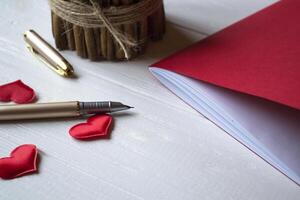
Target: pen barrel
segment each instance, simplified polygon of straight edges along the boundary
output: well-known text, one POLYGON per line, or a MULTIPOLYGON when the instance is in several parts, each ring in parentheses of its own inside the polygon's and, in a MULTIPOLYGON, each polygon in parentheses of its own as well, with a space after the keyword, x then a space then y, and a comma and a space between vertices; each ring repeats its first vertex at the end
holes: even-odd
POLYGON ((73 117, 80 116, 79 109, 79 102, 75 101, 71 101, 73 102, 50 103, 27 104, 21 105, 14 105, 0 106, 0 121, 9 120, 16 120, 31 119, 52 118, 73 117))

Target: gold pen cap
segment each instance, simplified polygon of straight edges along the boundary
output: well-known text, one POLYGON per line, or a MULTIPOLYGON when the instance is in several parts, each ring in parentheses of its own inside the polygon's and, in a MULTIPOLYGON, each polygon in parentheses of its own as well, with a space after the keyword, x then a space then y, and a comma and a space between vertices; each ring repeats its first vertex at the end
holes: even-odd
POLYGON ((73 68, 69 62, 56 50, 40 36, 33 30, 29 30, 24 33, 24 38, 27 47, 32 54, 39 59, 54 71, 60 75, 63 76, 67 77, 73 75, 74 71, 73 68))

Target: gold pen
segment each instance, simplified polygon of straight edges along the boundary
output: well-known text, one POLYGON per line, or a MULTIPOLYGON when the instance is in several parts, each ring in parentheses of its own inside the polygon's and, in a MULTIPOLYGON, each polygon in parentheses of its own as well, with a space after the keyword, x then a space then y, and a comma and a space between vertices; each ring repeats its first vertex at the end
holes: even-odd
POLYGON ((94 114, 105 113, 109 113, 121 111, 129 109, 134 107, 127 106, 119 102, 106 101, 102 102, 88 102, 70 101, 68 102, 61 102, 39 103, 26 104, 12 105, 0 105, 0 121, 19 120, 33 119, 52 118, 77 117, 94 114))
POLYGON ((32 54, 39 59, 49 67, 57 73, 62 76, 63 76, 67 77, 72 75, 74 71, 73 68, 69 62, 56 50, 49 44, 40 36, 33 30, 29 30, 24 33, 24 38, 27 47, 32 54))

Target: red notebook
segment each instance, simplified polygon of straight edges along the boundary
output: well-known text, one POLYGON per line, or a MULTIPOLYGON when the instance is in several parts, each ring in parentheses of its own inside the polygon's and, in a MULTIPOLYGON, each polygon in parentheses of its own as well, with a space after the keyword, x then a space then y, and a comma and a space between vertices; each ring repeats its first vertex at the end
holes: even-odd
POLYGON ((300 0, 283 0, 205 39, 184 50, 162 60, 152 65, 153 66, 170 70, 183 75, 198 79, 220 86, 234 90, 264 98, 298 109, 300 109, 300 0))
POLYGON ((222 30, 191 46, 152 65, 150 70, 166 87, 194 108, 214 122, 239 141, 296 182, 300 184, 300 69, 300 0, 282 0, 222 30))

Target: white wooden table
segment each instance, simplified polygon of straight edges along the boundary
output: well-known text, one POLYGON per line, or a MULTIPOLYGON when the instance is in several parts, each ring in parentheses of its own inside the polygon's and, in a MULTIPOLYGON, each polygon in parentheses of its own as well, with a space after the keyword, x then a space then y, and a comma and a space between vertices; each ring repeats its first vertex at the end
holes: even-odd
POLYGON ((0 84, 20 79, 35 88, 38 93, 39 102, 73 100, 117 100, 136 107, 133 111, 115 116, 115 123, 111 139, 88 142, 79 142, 68 136, 68 128, 82 120, 68 120, 10 123, 0 123, 0 157, 7 156, 12 149, 21 144, 29 143, 36 144, 40 150, 41 160, 39 167, 39 173, 7 181, 0 180, 0 200, 23 199, 39 200, 54 199, 100 199, 165 200, 200 199, 285 199, 300 199, 300 188, 294 183, 198 113, 185 104, 160 84, 148 71, 147 66, 155 61, 192 43, 274 2, 273 0, 165 0, 165 4, 168 21, 167 34, 162 42, 152 44, 145 55, 134 61, 121 63, 104 62, 96 63, 78 58, 74 52, 62 52, 74 66, 78 75, 78 79, 65 79, 56 75, 29 54, 25 48, 22 33, 29 28, 33 28, 52 44, 49 7, 46 0, 0 0, 0 84))

